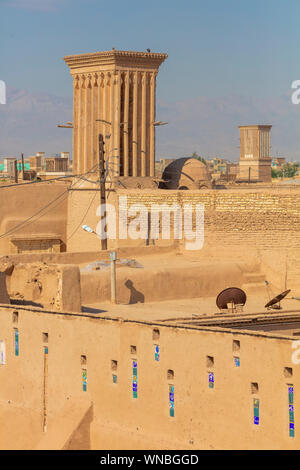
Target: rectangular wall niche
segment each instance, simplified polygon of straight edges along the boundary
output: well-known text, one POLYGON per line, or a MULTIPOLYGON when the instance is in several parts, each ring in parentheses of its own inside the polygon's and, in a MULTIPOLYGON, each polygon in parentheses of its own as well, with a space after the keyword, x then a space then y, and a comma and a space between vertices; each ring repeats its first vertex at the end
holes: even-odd
POLYGON ((174 417, 175 413, 174 406, 174 385, 169 384, 169 403, 170 417, 174 417))
POLYGON ((259 425, 259 399, 253 399, 254 419, 254 423, 255 425, 259 425))
POLYGON ((5 343, 4 341, 0 341, 0 363, 1 365, 5 365, 6 363, 6 350, 5 343))
POLYGON ((154 345, 155 351, 155 361, 157 361, 158 362, 160 358, 160 356, 159 345, 154 345))
POLYGON ((159 340, 160 336, 160 332, 159 329, 153 329, 152 335, 152 339, 155 340, 159 340))
POLYGON ((289 437, 295 437, 295 433, 294 416, 294 387, 293 385, 289 385, 288 387, 289 405, 289 437))
POLYGON ((17 328, 15 328, 14 331, 14 344, 15 356, 19 356, 19 332, 17 328))
POLYGON ((133 360, 135 361, 132 361, 132 367, 133 379, 132 386, 133 394, 133 398, 136 399, 138 395, 137 394, 137 361, 133 360))
POLYGON ((12 317, 13 323, 18 323, 18 311, 13 311, 13 313, 12 317))
POLYGON ((213 367, 214 365, 214 357, 210 356, 206 356, 206 363, 207 367, 213 367))
POLYGON ((82 388, 85 393, 87 390, 87 371, 86 369, 82 369, 82 388))
POLYGON ((113 383, 116 384, 117 382, 117 374, 116 374, 118 366, 118 361, 116 360, 111 360, 111 370, 115 372, 115 373, 112 374, 113 383))

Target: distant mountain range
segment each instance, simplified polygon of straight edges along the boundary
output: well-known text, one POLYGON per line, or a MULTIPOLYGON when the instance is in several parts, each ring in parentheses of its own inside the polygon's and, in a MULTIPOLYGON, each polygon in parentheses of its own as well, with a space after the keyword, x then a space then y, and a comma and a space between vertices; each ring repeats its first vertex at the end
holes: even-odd
MULTIPOLYGON (((170 103, 159 101, 157 107, 157 120, 168 121, 168 125, 157 127, 156 158, 189 156, 195 151, 204 158, 219 156, 234 161, 239 158, 239 136, 238 125, 257 124, 273 124, 271 134, 272 156, 286 156, 292 160, 300 160, 300 105, 293 105, 290 96, 260 99, 238 95, 231 96, 210 98, 201 96, 194 99, 170 103)), ((72 98, 55 96, 47 93, 30 93, 26 91, 7 88, 7 105, 0 105, 0 159, 4 156, 18 156, 22 151, 26 156, 43 150, 49 155, 72 150, 72 130, 57 128, 57 123, 72 121, 72 98)))
POLYGON ((72 150, 72 130, 57 128, 57 124, 65 121, 72 120, 72 98, 60 97, 44 93, 30 93, 26 91, 9 88, 7 90, 7 105, 0 105, 0 157, 7 156, 19 156, 22 151, 26 156, 34 154, 39 151, 44 151, 48 154, 58 153, 72 150))

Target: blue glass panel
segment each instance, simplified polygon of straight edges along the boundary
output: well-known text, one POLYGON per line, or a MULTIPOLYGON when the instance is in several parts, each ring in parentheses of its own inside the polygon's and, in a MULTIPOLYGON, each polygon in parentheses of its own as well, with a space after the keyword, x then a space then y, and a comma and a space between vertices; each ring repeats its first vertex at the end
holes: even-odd
POLYGON ((289 402, 289 436, 294 438, 295 434, 294 415, 294 408, 293 404, 294 398, 294 388, 293 386, 289 386, 288 388, 289 402))
POLYGON ((82 377, 83 391, 87 391, 87 372, 86 370, 82 370, 82 377))
POLYGON ((170 416, 173 417, 174 417, 174 385, 169 385, 169 400, 170 416))
POLYGON ((132 384, 133 398, 137 399, 137 361, 132 361, 133 371, 133 380, 132 384))
POLYGON ((15 329, 15 355, 18 356, 19 356, 19 333, 17 329, 15 329))
POLYGON ((253 399, 254 411, 254 424, 257 425, 259 424, 259 399, 253 399))
POLYGON ((235 362, 235 366, 237 367, 240 367, 240 358, 236 357, 234 358, 235 362))

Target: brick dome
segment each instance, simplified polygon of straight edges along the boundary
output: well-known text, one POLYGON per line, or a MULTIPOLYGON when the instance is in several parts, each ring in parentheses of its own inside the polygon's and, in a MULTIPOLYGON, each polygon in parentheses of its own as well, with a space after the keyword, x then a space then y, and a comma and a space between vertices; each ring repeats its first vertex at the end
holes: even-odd
POLYGON ((200 189, 211 188, 212 186, 211 178, 206 165, 202 162, 195 158, 181 158, 175 160, 166 167, 163 173, 162 177, 164 181, 163 186, 167 189, 200 189))

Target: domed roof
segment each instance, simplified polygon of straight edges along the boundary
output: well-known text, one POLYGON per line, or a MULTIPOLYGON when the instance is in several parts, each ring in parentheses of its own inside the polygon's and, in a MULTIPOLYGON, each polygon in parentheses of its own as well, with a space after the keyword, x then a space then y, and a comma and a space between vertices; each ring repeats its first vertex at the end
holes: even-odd
POLYGON ((165 169, 163 173, 162 177, 165 181, 165 187, 168 189, 198 189, 206 185, 207 183, 207 187, 211 187, 211 178, 207 168, 206 164, 193 157, 187 158, 181 158, 177 159, 168 165, 165 169))

